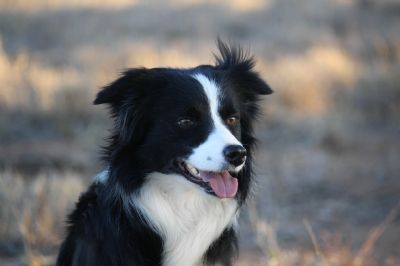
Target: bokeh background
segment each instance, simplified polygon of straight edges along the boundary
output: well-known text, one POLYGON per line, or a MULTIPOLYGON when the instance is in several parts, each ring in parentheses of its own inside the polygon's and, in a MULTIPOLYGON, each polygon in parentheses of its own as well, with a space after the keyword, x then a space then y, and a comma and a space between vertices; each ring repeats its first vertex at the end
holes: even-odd
POLYGON ((111 125, 104 108, 90 104, 99 88, 113 80, 123 68, 141 66, 150 67, 161 66, 186 67, 213 62, 216 36, 244 45, 256 55, 256 68, 276 92, 263 101, 263 116, 257 126, 257 134, 260 140, 257 156, 258 186, 240 220, 241 253, 237 265, 400 265, 400 1, 396 0, 223 0, 219 1, 181 0, 102 0, 0 0, 0 265, 53 265, 64 230, 65 215, 95 174, 102 169, 98 151, 111 125))

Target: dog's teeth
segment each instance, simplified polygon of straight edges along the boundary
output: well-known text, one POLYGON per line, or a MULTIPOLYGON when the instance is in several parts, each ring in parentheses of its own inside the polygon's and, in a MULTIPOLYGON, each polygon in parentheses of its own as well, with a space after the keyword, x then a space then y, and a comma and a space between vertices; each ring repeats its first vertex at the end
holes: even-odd
POLYGON ((195 168, 193 170, 195 171, 191 172, 194 174, 192 175, 198 176, 199 175, 199 171, 195 168))
POLYGON ((196 168, 190 165, 187 165, 187 168, 190 173, 195 176, 198 176, 199 172, 196 168))

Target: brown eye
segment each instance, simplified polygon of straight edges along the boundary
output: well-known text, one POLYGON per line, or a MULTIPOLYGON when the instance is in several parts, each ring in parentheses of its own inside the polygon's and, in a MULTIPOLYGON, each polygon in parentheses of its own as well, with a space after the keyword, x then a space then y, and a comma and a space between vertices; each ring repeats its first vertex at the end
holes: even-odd
POLYGON ((233 127, 237 125, 239 121, 239 119, 237 117, 233 116, 229 117, 228 117, 225 121, 228 126, 233 127))
POLYGON ((190 119, 184 118, 185 119, 181 119, 178 121, 177 122, 178 127, 182 128, 183 129, 187 129, 192 127, 196 124, 195 123, 194 121, 190 119))

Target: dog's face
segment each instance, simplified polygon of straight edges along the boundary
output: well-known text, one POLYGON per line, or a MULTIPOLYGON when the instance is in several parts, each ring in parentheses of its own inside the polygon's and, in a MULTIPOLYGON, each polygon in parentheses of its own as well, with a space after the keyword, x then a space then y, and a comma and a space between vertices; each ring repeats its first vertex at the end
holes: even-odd
POLYGON ((110 171, 115 172, 116 180, 130 191, 142 183, 146 174, 154 172, 169 173, 177 173, 188 182, 196 184, 204 192, 220 198, 232 198, 239 194, 248 194, 251 149, 254 141, 252 134, 252 123, 257 112, 258 95, 271 93, 269 87, 251 70, 252 60, 233 58, 235 52, 223 46, 222 57, 216 66, 201 66, 191 69, 172 69, 166 68, 144 69, 133 69, 124 73, 122 77, 101 91, 95 100, 95 104, 108 103, 111 107, 116 120, 115 131, 107 151, 107 159, 110 165, 110 171))

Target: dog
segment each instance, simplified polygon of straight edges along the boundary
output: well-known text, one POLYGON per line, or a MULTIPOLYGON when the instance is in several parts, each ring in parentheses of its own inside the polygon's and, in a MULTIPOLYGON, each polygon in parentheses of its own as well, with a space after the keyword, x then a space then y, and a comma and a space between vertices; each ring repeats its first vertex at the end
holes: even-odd
POLYGON ((252 182, 252 154, 256 140, 253 133, 253 125, 259 113, 260 96, 272 93, 271 89, 253 69, 255 59, 238 46, 229 45, 218 39, 219 54, 215 55, 215 65, 202 65, 189 69, 166 68, 136 68, 125 71, 118 79, 102 89, 97 95, 94 104, 104 104, 109 107, 114 124, 103 155, 107 167, 98 176, 86 192, 81 195, 74 210, 68 217, 67 235, 60 248, 56 265, 149 265, 180 266, 203 265, 231 265, 238 252, 236 232, 239 210, 248 196, 252 182))

